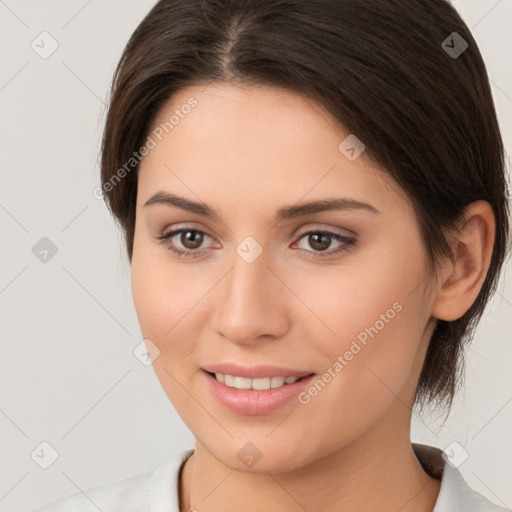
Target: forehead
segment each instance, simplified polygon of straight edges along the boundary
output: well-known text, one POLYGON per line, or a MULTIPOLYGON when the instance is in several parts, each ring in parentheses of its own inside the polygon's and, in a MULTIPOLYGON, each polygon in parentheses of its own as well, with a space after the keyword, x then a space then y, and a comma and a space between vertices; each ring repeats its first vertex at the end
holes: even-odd
POLYGON ((330 115, 323 107, 312 99, 285 89, 262 87, 247 87, 217 84, 213 85, 188 87, 175 94, 161 110, 150 128, 149 134, 157 144, 142 161, 139 171, 139 189, 141 201, 158 189, 178 191, 204 199, 221 196, 223 201, 246 206, 270 206, 286 198, 286 202, 345 195, 367 201, 373 200, 382 206, 387 201, 396 205, 397 198, 389 194, 403 196, 397 185, 362 153, 359 157, 351 161, 344 152, 344 143, 351 134, 330 115))

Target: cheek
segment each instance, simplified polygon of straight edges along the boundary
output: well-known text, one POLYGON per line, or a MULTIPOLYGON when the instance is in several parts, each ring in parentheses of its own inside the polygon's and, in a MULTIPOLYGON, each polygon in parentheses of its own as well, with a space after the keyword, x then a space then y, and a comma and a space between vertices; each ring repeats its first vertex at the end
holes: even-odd
POLYGON ((417 246, 411 245, 407 258, 398 256, 399 251, 380 251, 378 261, 359 261, 350 268, 340 269, 338 274, 323 280, 311 276, 301 289, 306 303, 320 306, 314 312, 327 323, 332 332, 316 337, 318 350, 322 353, 325 364, 319 385, 309 391, 312 395, 310 404, 321 417, 327 430, 332 429, 333 438, 340 435, 340 424, 345 425, 347 435, 357 432, 376 421, 388 408, 397 395, 410 393, 424 327, 429 317, 421 295, 422 287, 418 285, 424 272, 420 241, 417 246), (306 294, 307 289, 319 292, 306 294))
POLYGON ((319 360, 325 367, 317 370, 329 370, 344 377, 335 380, 344 388, 351 388, 354 398, 365 389, 380 387, 382 392, 386 395, 386 388, 382 383, 378 384, 379 377, 393 389, 398 389, 410 372, 421 340, 422 310, 420 298, 414 294, 410 294, 407 276, 403 275, 399 280, 390 281, 384 278, 367 283, 343 280, 338 287, 334 281, 326 282, 322 294, 314 294, 302 295, 304 302, 315 306, 314 312, 323 322, 323 326, 316 320, 310 324, 312 330, 308 337, 312 342, 311 353, 321 356, 319 360), (313 325, 317 326, 317 335, 313 331, 313 325))
POLYGON ((133 300, 141 330, 144 337, 152 340, 158 347, 162 354, 179 351, 184 348, 184 342, 180 342, 179 335, 194 318, 192 306, 199 300, 198 294, 202 291, 191 285, 190 275, 185 272, 173 268, 165 258, 166 254, 159 246, 154 247, 148 243, 137 243, 136 236, 134 246, 131 270, 131 285, 133 300))
POLYGON ((405 404, 412 390, 410 377, 415 366, 418 332, 407 316, 411 312, 409 304, 400 303, 390 310, 385 300, 380 308, 377 300, 371 308, 365 310, 364 321, 353 304, 334 326, 338 336, 328 344, 324 343, 322 350, 326 364, 319 371, 319 378, 300 398, 301 416, 307 425, 308 418, 315 418, 315 425, 321 425, 323 441, 321 447, 315 446, 309 447, 314 451, 321 449, 327 453, 356 439, 381 420, 392 407, 399 415, 407 411, 405 404), (379 318, 380 313, 387 315, 388 324, 379 318), (353 319, 358 314, 358 321, 353 319), (355 315, 350 317, 351 310, 355 315))
MULTIPOLYGON (((163 389, 179 413, 190 410, 190 397, 184 390, 191 389, 193 370, 194 339, 198 337, 190 330, 197 328, 198 322, 194 315, 193 305, 198 301, 197 294, 190 285, 190 275, 188 279, 178 272, 170 272, 171 265, 163 260, 161 251, 155 251, 152 247, 142 246, 137 247, 135 243, 131 269, 131 285, 134 304, 143 338, 151 340, 161 353, 152 361, 152 367, 163 389)), ((187 424, 187 418, 183 418, 187 424)))
MULTIPOLYGON (((285 274, 284 280, 291 284, 294 291, 313 314, 300 315, 303 321, 307 318, 313 319, 318 330, 317 336, 311 335, 311 340, 318 340, 323 352, 328 354, 339 353, 349 350, 352 340, 358 340, 363 347, 366 340, 369 346, 371 340, 387 340, 394 345, 397 350, 406 349, 410 346, 401 340, 410 336, 410 330, 423 316, 422 301, 419 294, 422 289, 419 285, 425 273, 419 240, 410 244, 409 251, 400 251, 399 242, 382 243, 375 251, 364 251, 349 258, 337 267, 315 267, 306 272, 296 272, 285 274)), ((281 274, 287 271, 283 268, 281 274)))

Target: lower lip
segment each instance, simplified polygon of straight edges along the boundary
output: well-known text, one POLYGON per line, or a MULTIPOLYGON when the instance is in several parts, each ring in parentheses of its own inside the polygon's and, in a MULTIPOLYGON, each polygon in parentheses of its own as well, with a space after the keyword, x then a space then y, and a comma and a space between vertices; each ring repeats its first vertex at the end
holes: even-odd
POLYGON ((302 391, 309 386, 315 374, 303 378, 299 381, 290 384, 286 384, 278 388, 271 388, 267 390, 241 390, 227 386, 217 380, 207 372, 203 371, 213 394, 221 403, 236 413, 247 415, 261 415, 271 413, 298 395, 302 391))

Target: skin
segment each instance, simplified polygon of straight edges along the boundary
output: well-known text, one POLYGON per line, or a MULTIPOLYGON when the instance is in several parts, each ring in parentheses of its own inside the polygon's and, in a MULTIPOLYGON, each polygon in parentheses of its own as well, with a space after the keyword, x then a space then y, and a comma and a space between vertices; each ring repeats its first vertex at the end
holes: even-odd
MULTIPOLYGON (((454 240, 456 262, 444 261, 437 280, 432 279, 418 225, 409 199, 393 180, 363 155, 351 162, 337 147, 349 134, 316 102, 287 90, 218 84, 184 88, 163 108, 151 129, 164 122, 193 96, 198 103, 142 161, 139 172, 132 272, 132 292, 141 330, 161 351, 152 364, 165 392, 196 439, 194 454, 185 462, 180 481, 180 511, 195 507, 199 512, 242 510, 249 512, 279 505, 281 512, 304 510, 432 511, 441 483, 426 474, 414 454, 410 442, 411 407, 425 353, 437 319, 458 319, 475 300, 488 268, 494 235, 494 218, 487 202, 474 202, 466 215, 467 223, 454 240), (200 367, 211 363, 276 364, 322 374, 349 348, 353 340, 398 301, 403 309, 305 406, 294 399, 276 411, 265 415, 248 416, 232 412, 212 397, 200 367), (331 197, 347 197, 370 203, 379 213, 363 210, 327 211, 274 223, 273 216, 280 207, 331 197), (222 217, 220 222, 166 204, 143 205, 157 191, 165 191, 207 204, 222 217), (321 252, 304 232, 317 229, 357 238, 350 250, 324 258, 313 256, 321 252), (179 257, 154 237, 184 227, 208 233, 195 246, 178 234, 172 239, 179 248, 203 253, 200 257, 179 257), (248 235, 256 239, 264 252, 249 264, 235 250, 248 235), (236 454, 249 441, 263 454, 252 468, 245 467, 236 454)), ((343 245, 332 237, 324 254, 343 245)))

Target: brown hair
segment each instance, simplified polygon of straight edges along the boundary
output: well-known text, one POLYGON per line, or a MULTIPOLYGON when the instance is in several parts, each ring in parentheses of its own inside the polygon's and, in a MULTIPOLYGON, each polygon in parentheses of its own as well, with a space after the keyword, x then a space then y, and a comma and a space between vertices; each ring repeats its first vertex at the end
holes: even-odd
POLYGON ((113 77, 110 100, 101 149, 101 179, 106 203, 123 231, 130 263, 133 249, 138 162, 132 155, 143 145, 154 118, 173 94, 184 87, 212 82, 283 87, 318 101, 345 127, 365 143, 365 154, 378 164, 404 189, 415 209, 433 273, 441 256, 451 256, 445 233, 457 226, 457 221, 471 202, 481 199, 490 202, 496 219, 496 234, 490 267, 477 299, 462 317, 454 322, 439 321, 432 336, 416 392, 416 401, 424 404, 438 402, 450 408, 463 368, 463 344, 470 340, 487 301, 496 288, 500 269, 506 257, 509 237, 509 210, 503 146, 485 65, 471 33, 454 8, 444 0, 161 0, 153 7, 129 39, 113 77), (464 49, 464 40, 469 46, 458 56, 448 48, 464 49))

